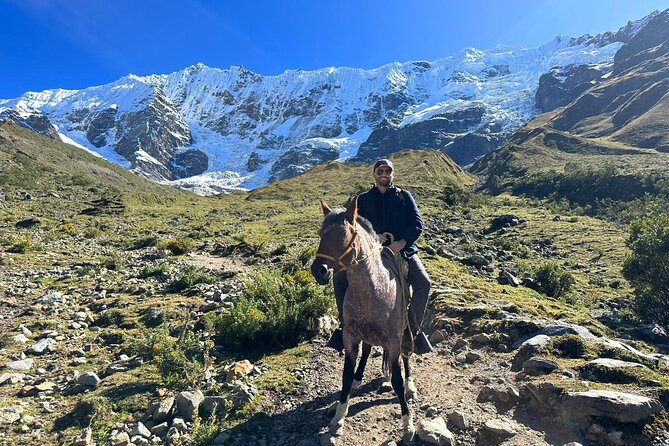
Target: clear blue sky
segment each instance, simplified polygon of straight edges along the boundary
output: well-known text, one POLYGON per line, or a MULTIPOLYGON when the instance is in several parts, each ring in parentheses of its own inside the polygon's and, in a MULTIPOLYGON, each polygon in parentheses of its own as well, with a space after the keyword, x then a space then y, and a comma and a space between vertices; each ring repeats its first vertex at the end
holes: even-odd
POLYGON ((170 73, 199 62, 222 69, 237 64, 264 75, 277 74, 287 69, 314 69, 329 66, 373 68, 393 61, 432 60, 451 55, 468 46, 486 49, 501 43, 536 47, 559 35, 594 34, 618 28, 653 11, 669 8, 669 0, 550 0, 300 0, 236 1, 174 0, 0 0, 0 98, 16 97, 25 92, 54 88, 77 89, 111 82, 128 73, 141 75, 170 73))

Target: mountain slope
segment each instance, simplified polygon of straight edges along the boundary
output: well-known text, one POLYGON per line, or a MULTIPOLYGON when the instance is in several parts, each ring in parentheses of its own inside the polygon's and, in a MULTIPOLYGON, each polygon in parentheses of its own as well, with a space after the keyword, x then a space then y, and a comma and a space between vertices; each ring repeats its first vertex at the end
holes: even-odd
POLYGON ((156 180, 164 181, 205 194, 259 186, 296 175, 321 162, 354 157, 363 161, 408 148, 437 148, 463 165, 499 147, 515 130, 537 114, 535 96, 542 75, 557 68, 557 78, 578 68, 596 74, 590 81, 597 82, 610 71, 615 52, 642 28, 652 15, 611 33, 577 38, 557 38, 543 46, 531 49, 501 46, 485 51, 468 48, 453 56, 431 62, 421 61, 389 64, 374 70, 329 67, 313 71, 291 70, 276 76, 262 76, 240 67, 220 70, 199 64, 168 75, 128 76, 111 83, 78 91, 52 90, 25 93, 21 98, 0 100, 0 119, 10 119, 22 125, 54 134, 101 154, 104 158, 156 180))
POLYGON ((470 171, 494 179, 498 187, 512 186, 527 181, 521 176, 536 175, 550 170, 570 175, 578 165, 583 169, 597 170, 606 167, 613 172, 612 183, 597 192, 599 198, 630 199, 640 197, 645 193, 658 194, 667 192, 666 182, 669 163, 669 124, 666 119, 669 106, 669 10, 650 19, 646 26, 617 53, 612 73, 605 81, 586 90, 571 103, 564 107, 536 118, 513 135, 500 150, 476 162, 470 171))

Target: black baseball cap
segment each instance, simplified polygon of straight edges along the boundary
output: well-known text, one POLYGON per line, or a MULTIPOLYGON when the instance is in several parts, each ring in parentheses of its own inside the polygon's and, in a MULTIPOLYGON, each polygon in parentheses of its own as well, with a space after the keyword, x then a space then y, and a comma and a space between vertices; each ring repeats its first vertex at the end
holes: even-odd
POLYGON ((394 170, 394 166, 392 162, 390 160, 386 159, 379 159, 374 165, 373 170, 376 170, 377 168, 386 166, 390 168, 392 170, 394 170))

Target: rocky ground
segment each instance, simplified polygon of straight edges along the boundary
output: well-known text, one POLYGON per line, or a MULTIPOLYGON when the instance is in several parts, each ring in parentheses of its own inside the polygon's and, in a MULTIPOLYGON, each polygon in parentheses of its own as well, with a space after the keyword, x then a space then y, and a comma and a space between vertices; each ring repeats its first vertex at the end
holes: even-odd
MULTIPOLYGON (((190 315, 196 321, 211 311, 225 311, 238 296, 244 272, 284 261, 279 256, 253 255, 240 248, 226 251, 206 244, 186 256, 176 256, 153 246, 120 250, 91 238, 77 238, 75 246, 36 232, 45 249, 31 254, 32 267, 24 267, 22 253, 0 253, 2 343, 0 357, 0 444, 91 446, 95 442, 120 446, 156 444, 187 445, 317 445, 328 438, 325 430, 339 395, 343 358, 324 346, 325 335, 297 347, 299 360, 284 367, 290 385, 269 385, 278 369, 262 357, 248 362, 243 352, 232 356, 212 347, 213 368, 198 385, 203 392, 164 388, 148 360, 136 355, 129 346, 142 329, 190 315), (167 288, 190 264, 219 275, 216 283, 195 285, 177 294, 167 288), (201 412, 203 419, 217 406, 244 412, 206 433, 196 414, 201 412), (143 277, 145 267, 170 266, 163 275, 143 277), (114 405, 111 412, 95 405, 100 399, 114 405), (103 260, 86 258, 92 252, 107 256, 103 260), (103 425, 97 422, 104 412, 108 417, 103 425)), ((626 291, 614 283, 620 278, 610 264, 622 256, 619 243, 611 243, 621 232, 610 225, 600 227, 594 220, 562 219, 551 213, 532 209, 531 214, 493 219, 480 215, 458 214, 428 218, 423 257, 435 282, 429 328, 435 351, 413 360, 418 396, 411 404, 418 432, 415 444, 502 445, 558 445, 657 446, 669 444, 667 433, 668 380, 667 335, 660 326, 625 325, 620 303, 626 291), (575 276, 574 304, 537 294, 517 259, 521 254, 526 261, 560 260, 575 276), (595 295, 596 305, 579 303, 595 295)), ((382 378, 378 350, 368 365, 365 381, 353 397, 343 435, 334 439, 338 445, 400 444, 402 434, 397 399, 382 378)), ((203 345, 214 338, 200 326, 196 334, 203 345)))

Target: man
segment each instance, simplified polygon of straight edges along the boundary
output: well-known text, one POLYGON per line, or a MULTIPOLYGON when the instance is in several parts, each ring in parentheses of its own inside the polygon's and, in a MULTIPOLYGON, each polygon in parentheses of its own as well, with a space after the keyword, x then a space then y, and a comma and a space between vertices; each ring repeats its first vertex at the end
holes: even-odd
MULTIPOLYGON (((394 166, 390 160, 380 159, 373 166, 374 187, 358 196, 358 214, 371 222, 382 244, 389 247, 396 255, 399 251, 408 264, 408 283, 412 286, 413 292, 409 307, 409 320, 414 342, 414 351, 419 354, 427 353, 432 350, 430 343, 420 329, 428 300, 430 281, 426 271, 417 254, 418 248, 415 242, 423 230, 423 223, 414 199, 408 191, 399 188, 394 185, 394 166)), ((340 323, 344 298, 348 283, 345 270, 334 274, 333 282, 340 323)), ((338 328, 327 344, 338 351, 343 351, 342 329, 338 328)))

